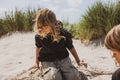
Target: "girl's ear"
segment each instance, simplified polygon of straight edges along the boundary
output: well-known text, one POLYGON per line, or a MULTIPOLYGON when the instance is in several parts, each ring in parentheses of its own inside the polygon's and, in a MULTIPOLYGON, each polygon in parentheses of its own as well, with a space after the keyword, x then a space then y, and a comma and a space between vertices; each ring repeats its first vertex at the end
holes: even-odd
POLYGON ((116 53, 114 53, 113 52, 112 57, 115 57, 116 55, 116 53))

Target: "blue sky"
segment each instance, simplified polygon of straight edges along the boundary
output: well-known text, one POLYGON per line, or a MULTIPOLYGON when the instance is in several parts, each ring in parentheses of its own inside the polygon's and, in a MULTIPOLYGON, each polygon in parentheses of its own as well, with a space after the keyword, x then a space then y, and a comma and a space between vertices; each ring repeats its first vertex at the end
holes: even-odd
POLYGON ((14 11, 16 9, 14 8, 22 9, 22 10, 29 7, 32 8, 38 8, 36 7, 44 8, 48 8, 53 11, 54 11, 54 12, 59 20, 67 20, 71 23, 78 22, 82 15, 84 15, 84 14, 88 8, 89 7, 95 3, 97 1, 103 1, 101 2, 105 3, 109 1, 110 1, 114 2, 118 0, 0 0, 1 1, 0 4, 0 16, 1 18, 4 14, 4 11, 12 11, 10 10, 14 11))

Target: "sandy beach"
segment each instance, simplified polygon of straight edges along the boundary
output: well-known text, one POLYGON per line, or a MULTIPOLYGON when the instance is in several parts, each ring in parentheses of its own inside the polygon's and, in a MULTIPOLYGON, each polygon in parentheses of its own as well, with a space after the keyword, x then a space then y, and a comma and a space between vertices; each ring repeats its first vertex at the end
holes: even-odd
MULTIPOLYGON (((35 61, 35 46, 34 37, 35 33, 31 32, 25 33, 21 33, 18 32, 14 33, 10 36, 4 36, 1 38, 0 39, 0 80, 10 80, 14 77, 18 77, 20 78, 21 74, 23 77, 27 77, 23 74, 29 74, 29 70, 27 73, 27 70, 33 65, 34 65, 35 61), (26 71, 25 73, 22 72, 26 71)), ((109 51, 103 46, 96 46, 96 47, 92 45, 90 46, 86 46, 83 44, 78 40, 73 39, 73 43, 79 55, 80 59, 85 61, 88 65, 88 67, 87 68, 81 67, 78 68, 79 70, 84 72, 87 76, 88 75, 89 80, 111 80, 111 75, 117 68, 112 57, 111 56, 110 51, 109 51)), ((74 59, 70 53, 70 57, 74 65, 76 66, 75 60, 74 59)), ((34 73, 33 75, 35 75, 34 73)))

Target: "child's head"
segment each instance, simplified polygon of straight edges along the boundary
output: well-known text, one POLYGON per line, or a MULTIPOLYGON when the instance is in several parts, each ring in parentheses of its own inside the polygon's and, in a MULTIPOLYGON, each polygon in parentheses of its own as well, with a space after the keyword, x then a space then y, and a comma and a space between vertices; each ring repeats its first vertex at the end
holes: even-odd
POLYGON ((56 26, 58 26, 57 23, 56 15, 54 14, 55 13, 50 10, 46 8, 44 9, 40 9, 42 10, 38 11, 36 18, 36 23, 35 24, 34 31, 38 33, 36 34, 38 34, 43 37, 45 37, 49 34, 51 34, 51 36, 52 36, 54 41, 60 40, 59 39, 59 33, 56 29, 56 26))
POLYGON ((110 30, 105 38, 105 46, 110 50, 113 52, 113 56, 117 61, 119 64, 120 66, 120 25, 116 25, 118 26, 115 26, 110 30))

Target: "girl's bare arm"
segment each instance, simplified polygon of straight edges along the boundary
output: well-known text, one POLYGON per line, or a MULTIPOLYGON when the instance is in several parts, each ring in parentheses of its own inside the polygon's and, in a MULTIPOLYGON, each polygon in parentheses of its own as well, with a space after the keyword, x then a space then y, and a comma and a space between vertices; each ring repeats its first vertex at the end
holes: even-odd
POLYGON ((37 48, 36 46, 36 58, 35 62, 38 67, 39 67, 39 60, 38 59, 39 53, 41 49, 42 48, 37 48))
POLYGON ((80 66, 84 65, 87 69, 87 63, 83 62, 85 61, 80 61, 79 57, 75 49, 76 48, 72 48, 71 50, 70 48, 70 51, 74 57, 78 65, 80 66))
POLYGON ((72 48, 71 50, 70 48, 70 51, 74 57, 77 63, 78 65, 80 61, 80 60, 78 55, 75 49, 76 48, 72 48))

